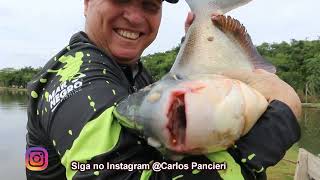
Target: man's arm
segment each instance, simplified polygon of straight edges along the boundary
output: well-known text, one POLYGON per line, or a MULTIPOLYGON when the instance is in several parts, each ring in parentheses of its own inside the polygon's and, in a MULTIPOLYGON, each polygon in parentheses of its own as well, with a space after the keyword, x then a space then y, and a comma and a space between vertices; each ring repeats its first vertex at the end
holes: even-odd
POLYGON ((266 111, 250 131, 236 143, 236 148, 230 149, 228 150, 237 160, 237 162, 242 163, 244 167, 252 173, 257 174, 257 177, 265 175, 265 171, 267 167, 274 165, 282 159, 285 153, 293 144, 299 140, 300 136, 300 129, 297 118, 299 118, 301 111, 301 103, 299 98, 293 88, 279 78, 274 74, 269 73, 263 70, 256 70, 252 72, 239 70, 239 71, 226 72, 223 74, 229 77, 240 80, 259 91, 270 103, 266 111))
POLYGON ((254 175, 259 179, 266 179, 265 174, 267 168, 276 164, 282 159, 286 152, 293 144, 299 140, 300 136, 300 128, 296 118, 294 114, 288 106, 280 101, 275 100, 271 102, 266 111, 257 122, 249 132, 249 133, 236 142, 236 145, 232 148, 228 149, 228 152, 234 157, 236 161, 244 167, 243 169, 254 175))

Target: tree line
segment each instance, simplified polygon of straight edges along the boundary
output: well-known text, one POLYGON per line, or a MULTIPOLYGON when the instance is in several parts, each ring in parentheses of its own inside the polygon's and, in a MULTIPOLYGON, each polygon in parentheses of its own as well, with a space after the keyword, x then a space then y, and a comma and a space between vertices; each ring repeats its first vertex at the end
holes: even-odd
MULTIPOLYGON (((296 90, 304 102, 306 93, 309 97, 309 101, 317 101, 320 94, 320 38, 317 40, 291 40, 290 42, 272 43, 264 43, 258 46, 257 49, 260 53, 263 56, 275 65, 277 69, 277 75, 289 84, 296 90)), ((155 80, 158 80, 169 71, 179 50, 179 46, 168 51, 149 55, 142 57, 142 61, 145 65, 155 80)), ((35 74, 39 72, 41 68, 25 67, 24 68, 18 69, 8 68, 0 70, 0 86, 26 88, 27 82, 29 82, 35 74)))
POLYGON ((0 87, 22 88, 26 88, 27 87, 27 83, 31 80, 34 75, 38 73, 41 69, 42 68, 25 67, 20 69, 9 68, 5 68, 0 70, 0 87))

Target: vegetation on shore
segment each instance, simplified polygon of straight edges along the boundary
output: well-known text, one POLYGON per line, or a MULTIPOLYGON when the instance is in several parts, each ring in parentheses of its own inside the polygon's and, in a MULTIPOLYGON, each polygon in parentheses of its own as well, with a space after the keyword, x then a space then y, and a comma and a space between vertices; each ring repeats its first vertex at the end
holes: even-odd
POLYGON ((0 87, 5 87, 9 88, 22 89, 26 88, 27 84, 32 78, 34 75, 38 73, 41 69, 42 68, 25 67, 20 69, 9 68, 1 69, 0 72, 0 87))
MULTIPOLYGON (((304 102, 319 102, 320 88, 320 39, 316 40, 292 40, 291 42, 271 43, 264 43, 256 47, 261 54, 261 55, 273 63, 277 69, 277 75, 293 87, 298 93, 303 103, 304 102)), ((179 50, 179 46, 166 52, 153 54, 142 57, 142 61, 150 71, 156 81, 169 71, 179 50)), ((41 68, 26 67, 19 69, 8 68, 0 70, 0 87, 26 88, 27 82, 29 82, 36 73, 40 71, 41 68)))
POLYGON ((302 103, 302 107, 305 108, 319 108, 320 110, 320 103, 302 103))

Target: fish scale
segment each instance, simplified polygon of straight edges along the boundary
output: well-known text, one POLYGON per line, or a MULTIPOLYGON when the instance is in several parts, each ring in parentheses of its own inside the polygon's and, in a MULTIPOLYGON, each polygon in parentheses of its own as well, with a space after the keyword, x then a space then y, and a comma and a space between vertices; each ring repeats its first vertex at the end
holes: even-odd
POLYGON ((235 40, 231 39, 227 36, 219 29, 212 25, 211 18, 210 21, 196 24, 193 24, 187 34, 184 42, 181 47, 174 64, 170 71, 171 73, 186 76, 196 73, 199 74, 213 74, 211 73, 219 74, 224 71, 235 69, 233 68, 248 70, 252 70, 253 68, 252 64, 248 60, 247 55, 246 57, 244 51, 236 46, 238 45, 234 43, 235 40), (213 36, 213 42, 207 39, 213 36))

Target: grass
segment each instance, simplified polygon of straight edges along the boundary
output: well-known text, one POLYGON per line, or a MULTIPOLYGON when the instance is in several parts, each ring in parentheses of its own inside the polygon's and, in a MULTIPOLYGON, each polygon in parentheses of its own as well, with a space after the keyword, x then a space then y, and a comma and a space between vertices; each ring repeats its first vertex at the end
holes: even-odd
POLYGON ((286 153, 286 154, 282 160, 276 165, 267 169, 268 180, 293 180, 294 178, 295 171, 297 159, 298 157, 298 150, 299 148, 297 144, 294 144, 286 153))
POLYGON ((4 87, 0 87, 0 90, 4 90, 17 91, 27 91, 27 89, 23 88, 18 88, 4 87))
POLYGON ((302 107, 307 108, 320 108, 320 103, 302 103, 302 107))

